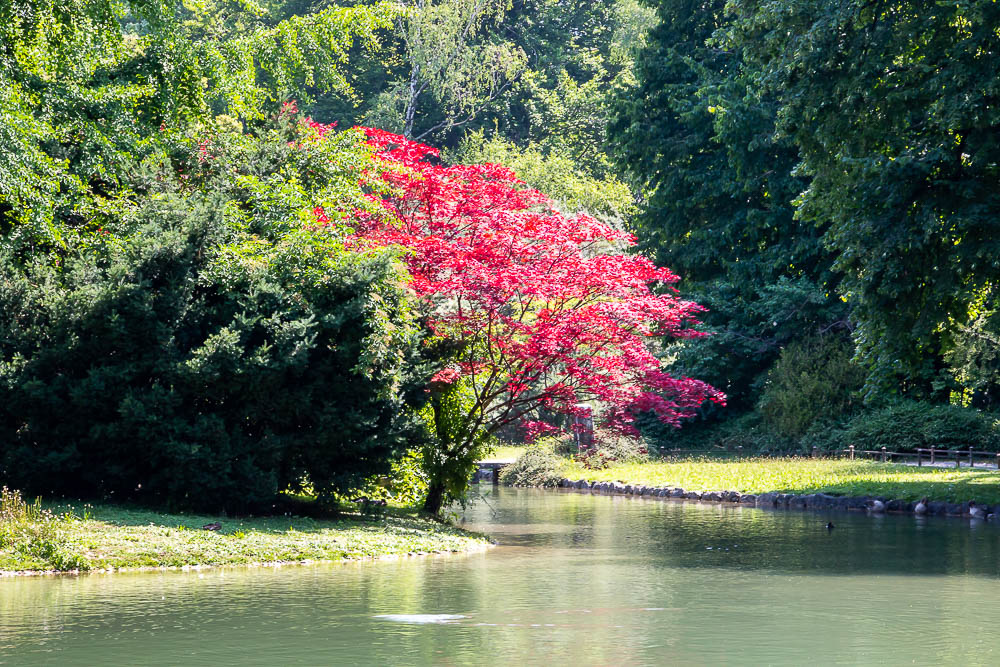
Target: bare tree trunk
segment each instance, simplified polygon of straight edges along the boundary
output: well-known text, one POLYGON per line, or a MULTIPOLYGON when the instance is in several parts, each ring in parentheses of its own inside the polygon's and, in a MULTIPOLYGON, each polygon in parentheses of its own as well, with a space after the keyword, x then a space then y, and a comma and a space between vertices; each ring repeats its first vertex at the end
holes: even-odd
POLYGON ((405 111, 403 135, 408 138, 412 137, 416 111, 417 101, 420 94, 420 68, 419 64, 413 64, 411 68, 411 73, 409 85, 409 95, 405 111))

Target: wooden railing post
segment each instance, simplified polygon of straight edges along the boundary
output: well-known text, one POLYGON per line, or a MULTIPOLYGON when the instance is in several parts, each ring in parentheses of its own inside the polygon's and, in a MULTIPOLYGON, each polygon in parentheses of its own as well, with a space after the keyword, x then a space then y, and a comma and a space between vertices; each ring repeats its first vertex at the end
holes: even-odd
MULTIPOLYGON (((855 459, 855 447, 853 444, 849 445, 849 456, 852 461, 855 459)), ((1000 454, 998 454, 998 461, 1000 461, 1000 454)), ((997 468, 1000 469, 1000 467, 997 468)))
POLYGON ((959 450, 955 450, 954 455, 955 453, 955 461, 956 465, 955 466, 956 468, 960 468, 961 455, 960 454, 959 450))
POLYGON ((811 457, 814 459, 818 458, 818 447, 814 445, 812 448, 811 457))
POLYGON ((1000 470, 1000 452, 998 452, 996 456, 996 461, 997 469, 1000 470))
POLYGON ((881 447, 881 462, 885 463, 887 459, 887 449, 885 446, 881 447))
POLYGON ((917 461, 918 467, 922 467, 922 450, 919 448, 917 448, 917 461))
POLYGON ((742 453, 743 447, 744 446, 741 445, 737 446, 737 457, 738 459, 742 459, 742 453))
POLYGON ((973 455, 973 448, 971 445, 969 448, 969 462, 970 468, 974 468, 973 455))
POLYGON ((932 445, 930 452, 930 464, 934 465, 935 461, 935 450, 932 445))

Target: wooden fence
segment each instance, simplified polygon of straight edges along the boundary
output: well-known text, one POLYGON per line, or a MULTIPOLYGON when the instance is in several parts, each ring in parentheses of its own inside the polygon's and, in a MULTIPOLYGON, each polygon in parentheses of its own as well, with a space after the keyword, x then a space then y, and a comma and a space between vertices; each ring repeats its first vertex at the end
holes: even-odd
MULTIPOLYGON (((874 459, 883 462, 894 462, 901 459, 916 460, 917 466, 921 467, 925 464, 934 465, 946 462, 950 465, 953 461, 955 469, 965 464, 973 468, 978 461, 981 467, 994 467, 1000 471, 1000 452, 975 451, 972 447, 965 449, 948 449, 920 448, 907 452, 888 451, 886 447, 875 450, 860 449, 852 445, 847 448, 838 450, 820 450, 815 446, 807 456, 814 458, 846 458, 853 460, 860 458, 874 459)), ((743 446, 728 449, 700 450, 675 449, 659 451, 660 456, 711 455, 728 454, 743 458, 743 446)), ((764 454, 764 456, 803 456, 800 452, 792 453, 764 454)))
POLYGON ((838 450, 839 454, 846 456, 852 460, 859 456, 863 457, 876 458, 883 462, 891 462, 898 458, 916 459, 917 466, 922 466, 926 463, 930 465, 935 465, 939 463, 954 463, 954 468, 960 468, 964 462, 970 467, 974 467, 977 460, 985 466, 992 466, 1000 471, 1000 452, 975 451, 971 446, 967 449, 953 449, 917 448, 911 452, 890 452, 884 447, 878 450, 872 450, 856 449, 852 444, 848 449, 838 450))

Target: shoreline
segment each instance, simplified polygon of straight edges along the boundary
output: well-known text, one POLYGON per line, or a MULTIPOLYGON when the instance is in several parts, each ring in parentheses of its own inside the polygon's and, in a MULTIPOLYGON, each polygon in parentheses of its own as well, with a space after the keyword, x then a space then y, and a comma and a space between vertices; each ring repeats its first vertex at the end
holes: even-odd
POLYGON ((61 570, 0 570, 0 580, 22 577, 38 577, 81 576, 165 572, 199 572, 209 570, 236 569, 278 569, 288 566, 305 566, 361 564, 419 558, 430 558, 464 556, 483 553, 497 545, 489 540, 472 545, 466 550, 445 550, 412 552, 396 554, 391 553, 372 556, 348 557, 337 559, 311 559, 236 563, 147 566, 61 570))
POLYGON ((359 562, 484 551, 490 547, 490 537, 422 516, 415 510, 394 507, 381 517, 340 516, 333 518, 281 515, 236 518, 207 515, 183 515, 116 505, 82 505, 78 503, 54 507, 37 517, 23 518, 0 534, 0 578, 65 574, 200 570, 224 567, 276 567, 295 564, 359 562))
POLYGON ((584 479, 574 480, 562 478, 555 488, 584 492, 596 495, 643 497, 652 499, 738 505, 766 509, 797 509, 865 512, 869 514, 907 514, 915 516, 940 516, 981 520, 1000 520, 1000 505, 981 505, 974 501, 958 503, 928 500, 922 512, 915 511, 920 503, 876 495, 856 496, 837 495, 819 492, 802 494, 767 492, 758 494, 733 491, 700 491, 686 490, 679 487, 661 487, 615 482, 589 481, 584 479))

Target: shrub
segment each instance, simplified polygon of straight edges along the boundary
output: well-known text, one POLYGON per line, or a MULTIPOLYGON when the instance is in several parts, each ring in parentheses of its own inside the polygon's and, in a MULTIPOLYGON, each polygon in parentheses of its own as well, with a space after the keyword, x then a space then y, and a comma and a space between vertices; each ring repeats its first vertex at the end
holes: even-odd
POLYGON ((139 228, 136 242, 100 257, 82 253, 67 260, 65 272, 37 265, 22 275, 10 270, 0 283, 0 352, 7 363, 0 365, 0 425, 8 440, 0 455, 0 469, 12 483, 34 494, 127 500, 180 508, 241 511, 269 505, 279 491, 308 479, 317 494, 352 488, 374 474, 384 474, 405 445, 405 412, 392 386, 399 381, 400 365, 389 356, 405 352, 405 317, 393 267, 384 258, 334 257, 330 248, 291 245, 263 266, 229 264, 211 249, 225 238, 206 208, 148 211, 160 218, 139 228), (299 277, 312 271, 324 276, 314 284, 299 277))
POLYGON ((5 486, 0 489, 0 550, 14 552, 33 560, 39 569, 67 570, 88 568, 88 564, 82 556, 66 554, 58 528, 59 523, 65 519, 54 515, 41 507, 40 498, 31 505, 24 501, 19 491, 9 489, 5 486))
POLYGON ((845 449, 850 443, 847 436, 846 426, 851 420, 832 420, 823 419, 815 421, 800 441, 802 450, 808 452, 814 447, 821 451, 833 451, 845 449))
POLYGON ((853 349, 848 341, 838 336, 828 335, 792 342, 785 348, 769 374, 760 402, 760 409, 766 422, 781 436, 802 437, 819 418, 833 418, 850 412, 859 405, 858 392, 865 379, 863 370, 852 361, 853 349))
POLYGON ((331 495, 359 487, 371 476, 388 474, 391 463, 412 445, 417 431, 403 397, 414 376, 410 359, 417 333, 400 270, 390 250, 349 250, 346 226, 329 223, 337 210, 354 210, 366 204, 359 176, 371 155, 352 132, 300 151, 302 126, 291 123, 260 137, 220 136, 212 160, 199 160, 197 144, 171 158, 181 162, 182 178, 166 165, 125 210, 102 212, 103 229, 67 234, 58 256, 0 254, 0 477, 29 493, 103 499, 185 509, 243 511, 269 509, 280 491, 308 484, 317 495, 331 495))
POLYGON ((401 505, 414 505, 425 495, 427 488, 427 477, 422 468, 422 453, 418 450, 411 450, 393 463, 388 474, 372 477, 355 489, 351 489, 345 497, 339 500, 352 500, 359 497, 363 497, 373 500, 385 501, 401 505))
POLYGON ((844 430, 842 443, 852 444, 857 448, 877 450, 884 446, 888 451, 911 451, 918 448, 965 449, 969 447, 983 451, 997 451, 1000 447, 1000 433, 995 418, 988 414, 973 409, 952 405, 935 405, 922 402, 906 401, 873 412, 860 415, 849 422, 844 430))
POLYGON ((576 458, 584 467, 592 469, 603 469, 614 463, 635 463, 648 460, 649 456, 648 448, 642 439, 606 430, 600 429, 595 431, 593 448, 579 453, 576 458))
POLYGON ((561 460, 555 452, 553 439, 543 439, 531 446, 513 463, 503 468, 500 474, 500 483, 511 486, 538 487, 551 487, 557 485, 562 476, 558 472, 561 465, 561 460))
POLYGON ((788 453, 798 448, 796 440, 776 434, 763 427, 757 427, 744 430, 733 429, 718 439, 718 445, 727 451, 738 451, 741 447, 744 454, 765 454, 788 453))
POLYGON ((763 421, 759 412, 752 411, 731 419, 696 422, 658 440, 656 449, 650 451, 654 454, 664 454, 665 450, 682 449, 702 451, 720 449, 728 451, 736 451, 740 446, 745 454, 758 453, 786 453, 797 449, 799 445, 794 439, 777 434, 763 421))

